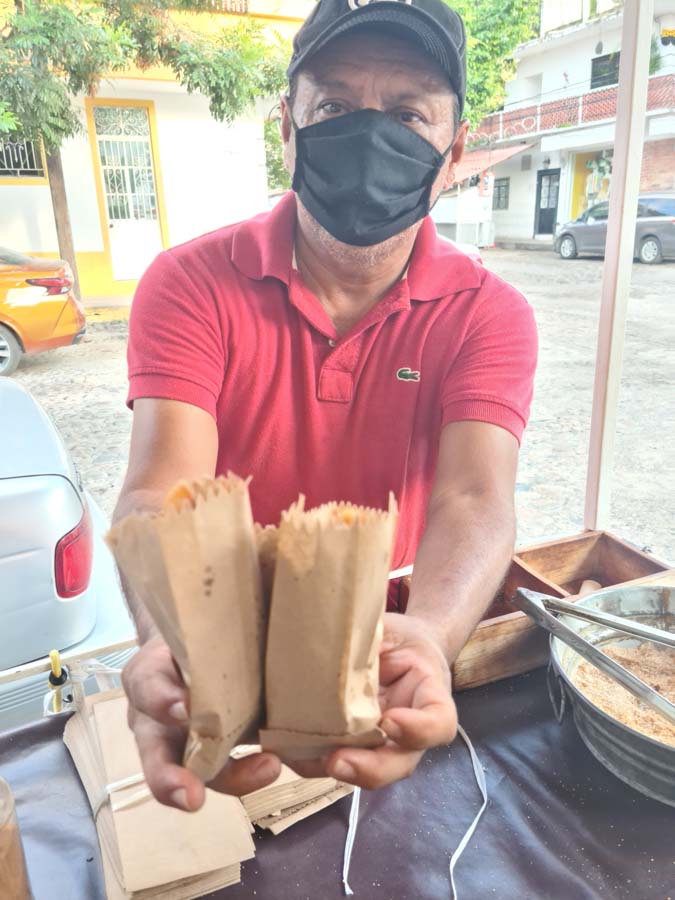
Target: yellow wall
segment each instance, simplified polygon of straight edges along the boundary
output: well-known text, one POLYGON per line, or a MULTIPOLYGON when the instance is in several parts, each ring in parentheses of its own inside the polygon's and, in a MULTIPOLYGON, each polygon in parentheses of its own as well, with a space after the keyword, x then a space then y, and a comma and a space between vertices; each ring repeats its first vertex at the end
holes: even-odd
POLYGON ((585 166, 588 161, 599 157, 600 152, 579 153, 575 154, 573 189, 571 209, 572 217, 576 218, 588 208, 594 204, 608 199, 611 175, 597 175, 595 181, 591 177, 592 172, 585 166), (588 190, 592 191, 591 195, 587 195, 588 190))
POLYGON ((573 190, 571 212, 572 218, 577 218, 586 208, 586 181, 589 171, 586 167, 586 162, 598 155, 595 153, 577 153, 575 156, 573 190))

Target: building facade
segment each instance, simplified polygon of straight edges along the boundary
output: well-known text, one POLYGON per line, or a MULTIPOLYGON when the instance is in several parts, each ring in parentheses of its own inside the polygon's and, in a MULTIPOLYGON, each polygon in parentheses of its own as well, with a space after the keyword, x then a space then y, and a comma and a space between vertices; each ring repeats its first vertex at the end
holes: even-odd
MULTIPOLYGON (((268 200, 263 127, 273 101, 262 101, 231 125, 215 121, 210 115, 207 98, 179 87, 169 70, 155 68, 144 72, 130 71, 103 79, 96 97, 82 97, 78 102, 83 132, 63 145, 61 156, 83 298, 103 299, 131 295, 141 274, 159 251, 266 209, 268 200)), ((0 142, 0 245, 35 256, 59 256, 48 179, 41 149, 31 144, 0 142)), ((313 6, 313 0, 216 0, 213 13, 190 16, 190 26, 207 33, 226 26, 242 15, 259 20, 270 34, 290 39, 313 6)))
MULTIPOLYGON (((479 171, 491 186, 491 233, 497 241, 541 239, 549 242, 557 226, 580 215, 585 209, 609 196, 617 106, 617 86, 624 4, 606 0, 543 0, 541 7, 541 35, 516 50, 517 74, 509 84, 503 109, 485 119, 471 137, 461 177, 479 171)), ((675 41, 669 38, 675 28, 675 9, 671 0, 656 0, 645 128, 641 190, 675 190, 675 41)))

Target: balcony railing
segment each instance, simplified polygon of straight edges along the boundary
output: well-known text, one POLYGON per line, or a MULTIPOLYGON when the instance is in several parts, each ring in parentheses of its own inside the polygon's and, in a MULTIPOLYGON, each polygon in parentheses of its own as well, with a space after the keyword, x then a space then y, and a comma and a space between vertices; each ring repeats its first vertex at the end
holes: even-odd
POLYGON ((221 12, 233 14, 247 14, 249 11, 249 4, 248 0, 209 0, 208 5, 214 12, 221 12))
MULTIPOLYGON (((577 127, 597 121, 610 120, 616 118, 617 86, 599 89, 577 96, 569 97, 493 114, 483 119, 478 129, 469 135, 469 145, 489 144, 561 129, 577 127)), ((670 109, 675 108, 675 76, 671 75, 651 76, 649 80, 647 110, 670 109)))

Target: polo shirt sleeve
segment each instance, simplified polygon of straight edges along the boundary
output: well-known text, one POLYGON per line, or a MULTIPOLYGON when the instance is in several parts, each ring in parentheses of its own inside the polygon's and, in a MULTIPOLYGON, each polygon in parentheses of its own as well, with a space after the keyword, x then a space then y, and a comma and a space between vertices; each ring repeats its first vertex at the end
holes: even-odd
POLYGON ((520 442, 529 417, 537 358, 537 333, 533 311, 525 299, 519 292, 493 277, 488 277, 481 293, 484 299, 479 303, 466 331, 459 351, 446 377, 442 392, 442 424, 471 420, 497 425, 509 431, 520 442))
POLYGON ((127 403, 131 408, 137 398, 157 398, 181 401, 202 408, 215 418, 226 364, 223 329, 215 298, 203 279, 200 283, 188 273, 181 262, 169 251, 158 256, 140 280, 132 303, 129 327, 128 360, 129 389, 127 403))

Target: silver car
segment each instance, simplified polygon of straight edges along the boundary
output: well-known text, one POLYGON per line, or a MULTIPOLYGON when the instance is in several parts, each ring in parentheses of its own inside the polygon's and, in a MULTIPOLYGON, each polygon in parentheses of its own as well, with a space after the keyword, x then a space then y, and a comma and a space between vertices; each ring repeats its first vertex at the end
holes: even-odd
MULTIPOLYGON (((641 193, 639 200, 634 249, 634 257, 646 264, 660 263, 665 259, 675 259, 675 192, 641 193)), ((563 259, 572 259, 581 253, 604 255, 607 232, 609 201, 604 201, 591 207, 576 219, 558 228, 554 240, 554 247, 563 259)))
POLYGON ((103 538, 108 526, 105 516, 80 482, 79 476, 53 424, 29 393, 12 379, 0 379, 0 421, 4 427, 0 453, 0 731, 41 715, 43 696, 48 690, 45 674, 38 674, 46 668, 48 654, 53 648, 64 652, 64 659, 96 656, 111 664, 120 664, 128 657, 135 635, 118 582, 113 562, 103 538))

